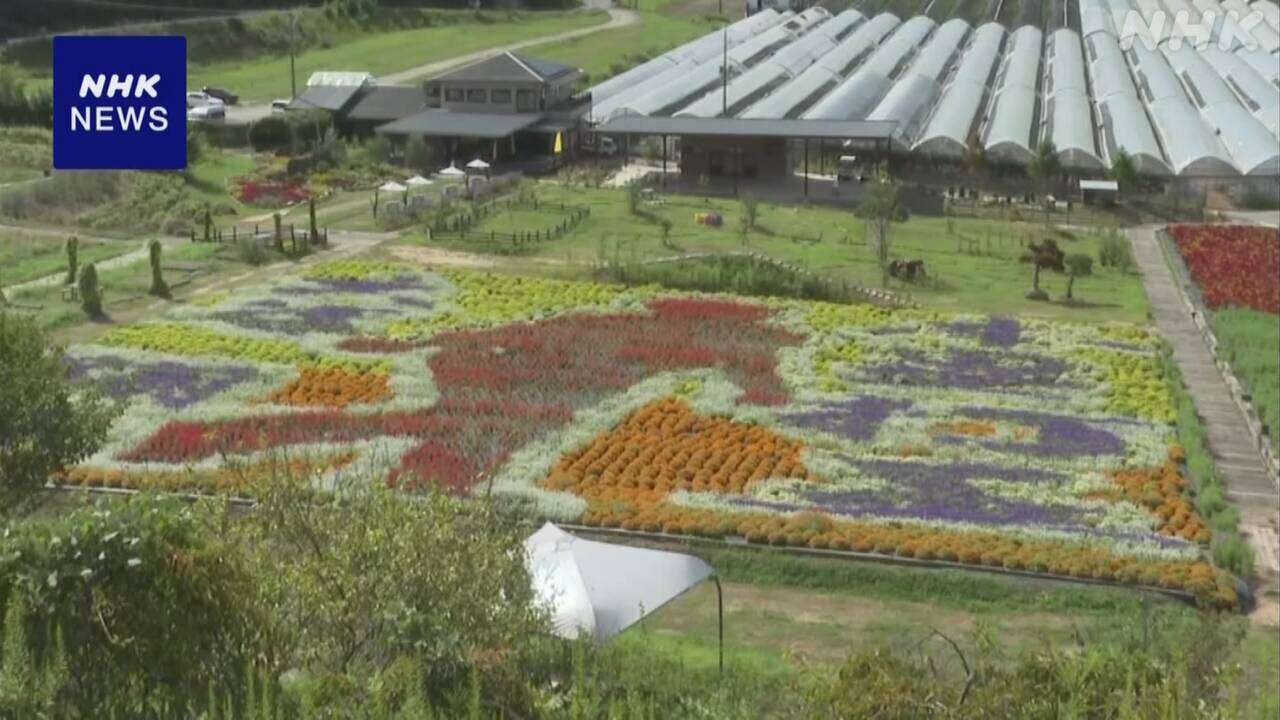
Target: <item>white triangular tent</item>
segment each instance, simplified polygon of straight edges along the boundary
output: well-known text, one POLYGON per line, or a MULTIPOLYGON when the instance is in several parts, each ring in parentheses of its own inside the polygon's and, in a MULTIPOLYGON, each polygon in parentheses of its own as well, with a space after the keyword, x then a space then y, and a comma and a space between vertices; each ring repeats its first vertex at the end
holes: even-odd
POLYGON ((443 177, 459 177, 465 175, 465 171, 458 169, 452 162, 449 166, 439 171, 438 174, 443 177))
POLYGON ((551 610, 554 634, 571 640, 586 632, 598 642, 607 640, 702 581, 714 577, 714 570, 702 560, 691 555, 584 540, 563 531, 551 523, 547 523, 525 541, 526 556, 536 599, 551 610))
POLYGON ((378 188, 379 191, 384 192, 398 192, 402 193, 408 189, 404 186, 394 181, 389 181, 378 188))
POLYGON ((405 185, 412 187, 423 187, 433 185, 433 181, 419 175, 412 176, 405 181, 405 185))

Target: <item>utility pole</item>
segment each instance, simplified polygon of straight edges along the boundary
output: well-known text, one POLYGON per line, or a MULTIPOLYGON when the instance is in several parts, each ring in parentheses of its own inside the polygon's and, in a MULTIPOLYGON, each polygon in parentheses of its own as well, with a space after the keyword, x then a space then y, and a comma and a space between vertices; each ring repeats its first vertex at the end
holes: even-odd
POLYGON ((298 16, 297 11, 290 12, 290 40, 289 44, 290 58, 291 99, 297 98, 296 85, 295 62, 298 16))

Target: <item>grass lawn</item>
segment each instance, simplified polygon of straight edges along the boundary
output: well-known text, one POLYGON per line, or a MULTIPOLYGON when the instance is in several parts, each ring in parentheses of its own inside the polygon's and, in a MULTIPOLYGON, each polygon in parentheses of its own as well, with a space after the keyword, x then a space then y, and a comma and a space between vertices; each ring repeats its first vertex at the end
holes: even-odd
POLYGON ((1280 356, 1276 353, 1280 344, 1280 316, 1251 310, 1227 309, 1213 313, 1212 322, 1213 328, 1232 367, 1251 395, 1253 403, 1262 420, 1267 426, 1273 447, 1280 449, 1280 356))
MULTIPOLYGON (((1146 321, 1148 306, 1139 276, 1103 268, 1095 261, 1102 236, 1053 231, 1040 224, 955 218, 955 236, 949 235, 945 218, 918 217, 891 227, 892 256, 905 259, 923 259, 932 281, 907 285, 890 280, 890 289, 907 294, 923 306, 952 311, 1018 315, 1082 321, 1146 321), (1053 302, 1029 301, 1024 296, 1031 284, 1031 266, 1018 262, 1024 240, 1052 232, 1066 253, 1084 253, 1095 257, 1094 275, 1075 282, 1076 305, 1063 302, 1067 277, 1044 272, 1040 281, 1053 302)), ((629 214, 624 190, 538 185, 535 192, 541 202, 590 206, 591 214, 572 233, 530 247, 527 253, 559 262, 580 273, 585 265, 605 259, 627 262, 669 256, 681 252, 718 252, 749 250, 794 263, 831 278, 879 288, 883 274, 863 239, 863 224, 848 208, 784 206, 760 202, 756 227, 744 240, 738 229, 743 207, 736 200, 669 195, 665 205, 645 206, 651 216, 671 221, 670 247, 664 246, 659 222, 629 214), (695 223, 694 214, 709 210, 724 214, 724 225, 716 229, 695 223)), ((485 251, 484 243, 446 235, 436 243, 453 250, 485 251)), ((426 242, 421 233, 408 233, 405 242, 426 242)))
MULTIPOLYGON (((238 248, 228 245, 186 243, 167 247, 163 256, 164 276, 176 299, 181 299, 194 287, 215 277, 246 271, 252 268, 240 257, 238 248)), ((149 261, 142 257, 136 262, 99 272, 99 279, 104 289, 104 308, 109 318, 131 313, 157 300, 147 294, 151 281, 149 261)), ((12 294, 8 299, 22 311, 33 313, 40 325, 50 330, 65 331, 88 324, 79 303, 62 300, 60 286, 34 288, 12 294)), ((267 250, 267 261, 272 262, 283 260, 273 251, 267 250)), ((82 266, 85 261, 81 248, 82 266)))
MULTIPOLYGON (((698 550, 716 569, 724 585, 726 664, 735 671, 787 677, 801 667, 837 664, 849 654, 874 647, 892 647, 903 653, 926 652, 934 658, 940 671, 955 665, 955 655, 942 641, 928 638, 934 628, 956 640, 971 658, 978 631, 994 642, 997 660, 1012 660, 1024 652, 1135 640, 1148 632, 1173 643, 1186 634, 1198 611, 1180 603, 1121 590, 1039 582, 959 571, 889 567, 815 558, 798 558, 766 550, 698 550)), ((667 648, 695 671, 713 670, 717 661, 717 603, 715 586, 706 582, 657 611, 619 640, 667 648)), ((1272 679, 1280 669, 1276 630, 1251 626, 1242 618, 1230 618, 1244 636, 1234 653, 1242 671, 1233 687, 1261 717, 1274 717, 1278 694, 1272 679)))
POLYGON ((540 46, 536 50, 537 56, 580 67, 586 72, 591 83, 599 82, 645 60, 710 32, 721 24, 708 15, 681 12, 680 3, 675 0, 642 0, 636 9, 642 20, 639 24, 540 46))
POLYGON ((2 184, 25 181, 40 177, 42 173, 40 170, 28 167, 19 167, 0 165, 0 184, 2 184))
MULTIPOLYGON (((380 76, 488 48, 608 22, 608 15, 599 11, 585 12, 556 12, 515 15, 508 21, 467 22, 384 33, 368 34, 325 48, 306 51, 296 57, 296 76, 301 88, 312 72, 323 70, 366 71, 380 76)), ((290 89, 289 58, 285 56, 195 65, 189 68, 188 86, 197 88, 206 85, 225 87, 239 94, 242 102, 260 102, 279 97, 288 97, 290 89)))
MULTIPOLYGON (((63 238, 42 234, 38 235, 0 229, 0 286, 14 285, 65 271, 66 267, 66 257, 63 238)), ((131 241, 100 241, 80 239, 78 249, 78 260, 81 265, 91 262, 98 262, 130 252, 140 247, 140 243, 131 241)))
POLYGON ((189 168, 188 175, 190 179, 185 186, 198 198, 213 203, 231 202, 239 208, 239 203, 235 200, 229 181, 235 177, 248 174, 254 170, 256 163, 252 154, 208 149, 200 160, 189 168))

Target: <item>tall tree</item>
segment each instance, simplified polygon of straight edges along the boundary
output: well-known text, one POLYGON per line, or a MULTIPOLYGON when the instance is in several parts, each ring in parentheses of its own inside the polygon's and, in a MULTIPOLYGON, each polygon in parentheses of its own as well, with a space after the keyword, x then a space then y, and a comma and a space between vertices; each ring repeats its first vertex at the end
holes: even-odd
POLYGON ((1117 152, 1110 171, 1111 176, 1117 183, 1119 192, 1124 192, 1136 186, 1138 179, 1137 169, 1130 155, 1122 149, 1117 152))
POLYGON ((66 362, 58 349, 49 346, 46 336, 32 320, 12 313, 0 312, 0 386, 0 515, 17 513, 26 508, 33 493, 44 485, 55 471, 79 461, 94 451, 104 439, 116 409, 89 389, 68 383, 66 362))
POLYGON ((866 228, 866 239, 882 270, 882 285, 888 285, 891 240, 890 235, 891 223, 900 215, 900 184, 892 178, 886 165, 881 164, 876 166, 872 172, 865 190, 865 194, 858 207, 858 215, 863 218, 866 228))
POLYGON ((1049 218, 1049 206, 1043 197, 1053 182, 1060 174, 1062 170, 1060 158, 1055 145, 1050 139, 1046 138, 1040 141, 1033 154, 1028 167, 1028 172, 1035 185, 1037 193, 1042 196, 1041 200, 1044 205, 1046 225, 1049 218))

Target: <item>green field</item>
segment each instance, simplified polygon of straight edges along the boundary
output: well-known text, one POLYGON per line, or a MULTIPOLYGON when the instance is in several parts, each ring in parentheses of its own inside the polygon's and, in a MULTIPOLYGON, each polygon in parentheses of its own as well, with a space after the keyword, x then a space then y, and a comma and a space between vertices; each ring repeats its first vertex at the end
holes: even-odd
MULTIPOLYGON (((296 57, 296 77, 301 89, 312 72, 324 70, 361 71, 383 75, 489 48, 607 22, 609 16, 599 11, 582 12, 513 15, 509 21, 496 21, 484 15, 485 20, 365 35, 328 47, 303 52, 296 57)), ((209 85, 227 88, 240 95, 241 102, 263 102, 290 95, 289 58, 282 56, 191 65, 188 75, 188 86, 195 87, 209 85)))
POLYGON ((1213 313, 1212 326, 1228 361, 1251 395, 1253 403, 1262 421, 1267 427, 1273 447, 1280 451, 1280 355, 1276 352, 1280 344, 1280 318, 1273 314, 1241 309, 1225 309, 1213 313))
POLYGON ((580 67, 586 72, 590 83, 597 83, 645 60, 712 31, 720 24, 713 16, 683 13, 676 7, 676 0, 642 0, 635 9, 642 20, 639 24, 540 46, 534 52, 537 56, 580 67))
MULTIPOLYGON (((1102 237, 1047 229, 1039 224, 956 218, 952 235, 944 218, 919 217, 891 226, 892 257, 924 260, 930 281, 908 284, 890 280, 890 289, 908 296, 923 306, 951 311, 1013 314, 1082 321, 1146 321, 1148 306, 1139 276, 1101 267, 1096 258, 1102 237), (1051 232, 1065 252, 1095 256, 1094 275, 1076 280, 1073 305, 1063 301, 1068 278, 1045 272, 1040 283, 1054 300, 1045 303, 1024 298, 1031 284, 1031 266, 1018 262, 1025 242, 1051 232)), ((527 246, 527 253, 575 269, 603 260, 633 262, 685 253, 753 251, 798 265, 836 281, 880 288, 883 274, 863 239, 864 224, 848 208, 760 204, 755 229, 746 234, 745 244, 739 229, 743 208, 736 200, 672 195, 662 204, 641 205, 647 216, 630 215, 624 190, 539 185, 535 191, 541 203, 589 206, 591 213, 575 230, 560 238, 527 246), (724 214, 724 226, 717 228, 697 224, 693 216, 710 210, 724 214), (664 245, 659 221, 664 218, 672 224, 668 244, 664 245)), ((455 251, 492 252, 483 233, 490 229, 530 231, 555 224, 559 211, 540 212, 542 218, 524 217, 525 228, 504 220, 502 212, 482 222, 468 240, 450 233, 434 243, 455 251)), ((408 234, 407 242, 426 242, 423 232, 408 234)))
MULTIPOLYGON (((11 286, 65 271, 67 259, 64 249, 64 238, 42 234, 31 234, 6 229, 0 231, 0 286, 11 286)), ((103 241, 80 239, 78 250, 78 260, 81 265, 91 262, 97 262, 133 251, 140 247, 140 243, 128 241, 103 241)))

